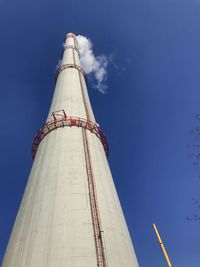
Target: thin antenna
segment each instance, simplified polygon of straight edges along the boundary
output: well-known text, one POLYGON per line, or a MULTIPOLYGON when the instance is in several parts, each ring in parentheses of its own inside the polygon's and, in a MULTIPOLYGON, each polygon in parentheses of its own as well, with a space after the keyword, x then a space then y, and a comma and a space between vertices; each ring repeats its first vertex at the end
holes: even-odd
POLYGON ((159 234, 158 230, 155 223, 154 225, 153 223, 153 227, 157 236, 158 240, 164 255, 168 265, 168 267, 172 267, 172 265, 169 258, 164 246, 164 245, 159 234))

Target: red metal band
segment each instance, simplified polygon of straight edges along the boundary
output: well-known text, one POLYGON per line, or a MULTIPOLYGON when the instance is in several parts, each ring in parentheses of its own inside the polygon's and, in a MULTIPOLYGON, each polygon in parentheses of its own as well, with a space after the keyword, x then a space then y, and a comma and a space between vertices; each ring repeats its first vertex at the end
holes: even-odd
POLYGON ((64 50, 71 49, 77 50, 76 51, 80 56, 80 53, 77 47, 72 45, 64 45, 64 50))
POLYGON ((64 64, 66 65, 62 65, 57 71, 56 74, 56 78, 57 80, 58 76, 60 73, 61 72, 65 69, 70 68, 75 68, 76 69, 85 76, 86 74, 82 68, 78 65, 74 64, 64 64))
POLYGON ((66 42, 67 38, 73 38, 74 40, 75 45, 76 47, 77 41, 75 34, 71 33, 68 33, 65 38, 64 42, 66 42))
POLYGON ((75 126, 84 128, 95 134, 100 140, 104 148, 106 154, 108 157, 109 151, 109 145, 107 139, 105 135, 97 124, 82 118, 76 117, 67 117, 63 109, 52 113, 53 118, 52 120, 45 123, 44 127, 39 129, 35 137, 34 138, 32 145, 32 158, 34 159, 38 148, 40 143, 44 137, 52 131, 58 128, 63 127, 67 127, 65 126, 71 127, 75 126), (62 115, 57 112, 63 112, 62 115))
POLYGON ((76 38, 75 34, 73 33, 68 33, 66 36, 67 39, 69 37, 76 38))

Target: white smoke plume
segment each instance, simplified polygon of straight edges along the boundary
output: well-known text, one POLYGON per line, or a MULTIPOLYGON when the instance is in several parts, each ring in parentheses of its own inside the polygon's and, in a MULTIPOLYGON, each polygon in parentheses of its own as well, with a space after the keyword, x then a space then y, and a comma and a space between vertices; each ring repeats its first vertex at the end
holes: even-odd
POLYGON ((63 60, 59 59, 57 64, 55 68, 56 73, 59 69, 61 65, 62 61, 63 60))
POLYGON ((92 47, 93 47, 91 40, 84 36, 80 35, 79 35, 77 36, 76 36, 78 43, 78 47, 80 54, 80 62, 82 67, 86 73, 87 74, 93 73, 96 81, 96 84, 93 85, 97 90, 104 94, 105 94, 107 90, 107 86, 105 82, 107 78, 107 70, 108 60, 106 56, 104 55, 97 56, 95 57, 92 47))

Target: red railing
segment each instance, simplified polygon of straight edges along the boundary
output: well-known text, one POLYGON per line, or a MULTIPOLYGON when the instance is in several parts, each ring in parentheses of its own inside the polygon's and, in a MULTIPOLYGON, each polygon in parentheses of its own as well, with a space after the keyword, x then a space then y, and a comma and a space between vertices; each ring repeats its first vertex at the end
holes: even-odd
POLYGON ((74 64, 63 64, 65 65, 61 65, 59 69, 56 71, 55 76, 55 81, 56 81, 60 73, 61 72, 66 69, 71 68, 77 69, 79 72, 83 74, 84 77, 86 75, 84 70, 78 65, 74 64))
POLYGON ((32 157, 34 160, 39 145, 43 138, 52 131, 58 128, 69 126, 67 127, 81 127, 86 129, 95 134, 100 140, 104 148, 106 154, 108 157, 109 151, 109 145, 107 139, 105 135, 97 124, 82 118, 76 117, 69 117, 65 114, 64 110, 58 110, 60 111, 54 112, 52 114, 53 119, 45 123, 44 127, 39 129, 35 137, 34 138, 32 145, 32 157), (59 112, 63 111, 63 115, 58 114, 58 112, 59 112))
POLYGON ((64 51, 68 49, 72 49, 76 50, 79 56, 80 56, 80 52, 79 52, 78 48, 72 45, 64 45, 64 51))

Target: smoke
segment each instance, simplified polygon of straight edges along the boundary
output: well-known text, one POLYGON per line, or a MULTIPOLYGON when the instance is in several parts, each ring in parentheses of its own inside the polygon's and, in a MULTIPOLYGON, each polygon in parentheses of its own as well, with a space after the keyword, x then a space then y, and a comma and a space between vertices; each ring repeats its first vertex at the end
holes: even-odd
POLYGON ((55 72, 57 72, 59 69, 61 65, 62 61, 63 60, 59 59, 57 64, 55 68, 55 72))
POLYGON ((108 60, 106 56, 104 55, 97 56, 95 57, 92 47, 93 47, 91 40, 84 36, 80 35, 76 36, 78 43, 78 47, 80 54, 80 62, 82 67, 86 73, 87 74, 93 74, 95 79, 95 84, 94 82, 93 87, 97 89, 100 92, 104 94, 106 93, 107 89, 106 81, 107 77, 107 70, 108 60))

